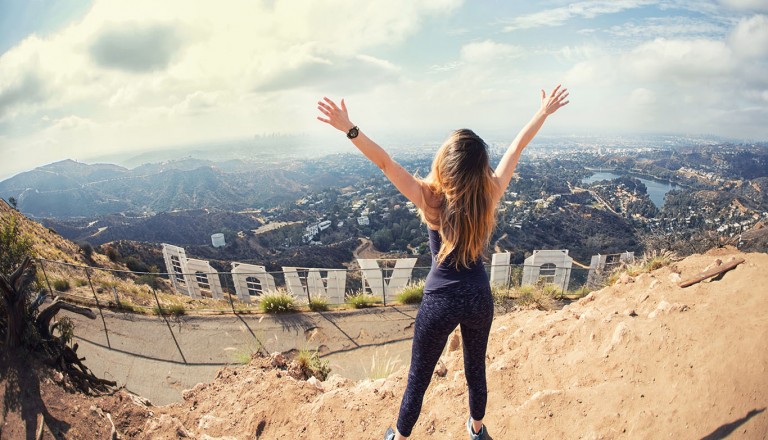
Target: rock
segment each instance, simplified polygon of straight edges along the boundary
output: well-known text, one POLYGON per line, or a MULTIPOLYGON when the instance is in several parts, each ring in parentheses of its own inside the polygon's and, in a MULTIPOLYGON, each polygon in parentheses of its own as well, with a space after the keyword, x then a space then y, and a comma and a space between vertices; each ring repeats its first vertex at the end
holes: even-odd
POLYGON ((662 300, 657 306, 655 310, 649 313, 648 317, 649 319, 653 319, 659 315, 660 314, 668 310, 671 304, 664 300, 662 300))
POLYGON ((613 336, 610 343, 603 352, 603 356, 605 357, 627 338, 626 337, 630 332, 629 326, 624 322, 620 322, 616 327, 614 331, 613 336))
POLYGON ((620 275, 618 281, 617 279, 617 284, 627 284, 634 283, 635 279, 625 272, 620 275))
POLYGON ((447 368, 445 364, 442 360, 439 360, 434 372, 435 375, 439 377, 445 377, 447 374, 447 368))
POLYGON ((349 380, 337 374, 333 374, 327 378, 324 384, 324 388, 331 389, 340 388, 348 384, 349 380))
POLYGON ((578 300, 577 303, 580 305, 584 305, 592 301, 594 301, 595 297, 593 293, 594 292, 591 292, 584 297, 578 300))
POLYGON ((315 376, 311 376, 307 381, 307 383, 313 386, 319 390, 324 392, 324 387, 321 381, 316 378, 315 376))
POLYGON ((160 439, 171 438, 190 438, 189 432, 177 418, 162 413, 157 419, 150 419, 145 425, 144 430, 145 438, 156 438, 160 439), (169 437, 168 433, 172 433, 173 437, 169 437))
POLYGON ((626 316, 634 317, 638 315, 637 314, 633 308, 628 308, 622 313, 626 316))
POLYGON ((680 274, 673 272, 671 273, 670 273, 668 279, 669 277, 670 282, 674 283, 678 283, 681 281, 681 277, 680 274))
POLYGON ((285 368, 287 364, 287 361, 285 357, 282 353, 278 352, 273 352, 275 353, 270 354, 270 366, 274 368, 285 368))

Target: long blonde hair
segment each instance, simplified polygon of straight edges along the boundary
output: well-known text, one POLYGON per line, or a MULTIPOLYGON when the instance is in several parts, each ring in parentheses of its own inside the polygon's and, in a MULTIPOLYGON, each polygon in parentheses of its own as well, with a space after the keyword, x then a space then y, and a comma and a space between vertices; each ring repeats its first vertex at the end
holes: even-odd
POLYGON ((457 268, 468 267, 477 260, 489 242, 496 222, 496 199, 497 186, 488 158, 487 146, 483 140, 468 128, 454 131, 437 152, 433 162, 431 171, 424 181, 441 202, 438 208, 439 214, 438 218, 429 218, 424 211, 420 211, 422 219, 425 223, 438 226, 442 243, 436 259, 442 264, 450 254, 454 251, 452 264, 457 268))

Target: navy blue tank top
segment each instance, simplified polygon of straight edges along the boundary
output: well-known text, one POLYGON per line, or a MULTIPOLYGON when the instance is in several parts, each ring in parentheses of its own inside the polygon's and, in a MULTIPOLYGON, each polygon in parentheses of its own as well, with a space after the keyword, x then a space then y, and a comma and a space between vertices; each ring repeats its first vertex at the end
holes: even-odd
POLYGON ((466 288, 475 285, 480 288, 489 288, 489 279, 484 267, 481 256, 467 268, 461 266, 457 270, 454 264, 455 263, 453 252, 440 264, 438 264, 437 255, 440 249, 442 242, 439 232, 428 227, 429 242, 432 258, 432 262, 429 274, 426 279, 424 290, 424 294, 449 293, 458 288, 462 291, 466 288))

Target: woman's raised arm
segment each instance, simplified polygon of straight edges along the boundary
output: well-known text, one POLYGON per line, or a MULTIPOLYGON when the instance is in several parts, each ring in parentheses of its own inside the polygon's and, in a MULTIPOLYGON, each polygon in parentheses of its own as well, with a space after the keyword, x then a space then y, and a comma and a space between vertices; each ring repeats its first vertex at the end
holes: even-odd
POLYGON ((566 99, 569 95, 566 88, 561 88, 560 84, 547 96, 543 88, 541 91, 541 107, 535 114, 525 127, 520 131, 503 156, 495 171, 499 190, 498 199, 502 196, 508 185, 514 173, 522 151, 535 136, 548 116, 552 114, 562 107, 569 103, 566 99))
POLYGON ((386 176, 403 195, 420 209, 426 209, 426 204, 422 186, 419 180, 409 173, 399 164, 391 158, 387 152, 372 140, 361 130, 350 121, 347 109, 343 98, 338 106, 330 98, 324 97, 318 104, 318 110, 326 117, 318 116, 317 119, 347 134, 351 141, 365 156, 382 170, 386 176))

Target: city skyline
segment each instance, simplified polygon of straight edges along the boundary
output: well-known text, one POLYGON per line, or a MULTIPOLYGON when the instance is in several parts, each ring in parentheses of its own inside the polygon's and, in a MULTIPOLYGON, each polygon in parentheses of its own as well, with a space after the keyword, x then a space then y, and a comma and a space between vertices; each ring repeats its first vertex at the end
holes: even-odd
POLYGON ((342 147, 346 139, 316 121, 315 103, 319 97, 346 98, 352 119, 377 140, 392 135, 434 136, 437 143, 451 129, 466 126, 493 137, 513 136, 537 108, 540 90, 561 83, 571 90, 572 103, 544 127, 545 134, 689 133, 759 141, 768 138, 764 123, 768 114, 768 1, 758 0, 653 0, 516 2, 443 0, 354 3, 341 0, 204 3, 168 2, 68 0, 52 6, 45 2, 0 2, 0 152, 6 159, 0 165, 0 179, 63 158, 84 160, 109 154, 140 152, 167 146, 248 138, 260 133, 300 133, 319 148, 342 147))

